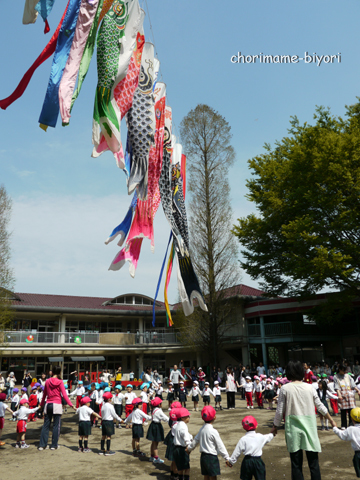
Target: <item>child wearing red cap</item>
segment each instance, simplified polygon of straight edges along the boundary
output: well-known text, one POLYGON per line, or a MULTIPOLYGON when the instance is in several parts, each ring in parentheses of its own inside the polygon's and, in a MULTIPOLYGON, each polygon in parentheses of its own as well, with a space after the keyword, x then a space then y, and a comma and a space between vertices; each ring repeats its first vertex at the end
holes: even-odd
POLYGON ((4 419, 6 410, 7 410, 14 415, 14 413, 9 407, 5 405, 4 401, 6 400, 6 394, 4 393, 0 393, 0 446, 6 445, 4 444, 6 443, 1 441, 2 431, 4 427, 4 419))
POLYGON ((130 415, 125 419, 125 423, 130 423, 131 421, 133 425, 132 430, 132 440, 133 456, 137 457, 146 456, 146 454, 140 450, 140 438, 143 438, 144 434, 143 425, 143 420, 151 420, 151 416, 146 414, 139 407, 141 406, 142 402, 141 398, 135 398, 132 403, 134 407, 130 415))
POLYGON ((98 419, 102 419, 94 410, 90 408, 91 401, 90 397, 86 396, 81 399, 81 406, 76 411, 79 415, 79 426, 78 430, 79 440, 79 447, 78 452, 89 453, 92 451, 88 447, 88 436, 91 435, 91 417, 92 415, 98 419), (84 442, 84 449, 83 446, 83 440, 84 442))
POLYGON ((116 454, 110 449, 111 443, 111 436, 115 434, 114 424, 113 420, 115 419, 121 423, 124 421, 116 414, 114 407, 110 402, 112 398, 112 394, 109 392, 104 392, 103 397, 103 404, 101 412, 102 422, 102 431, 101 446, 101 450, 98 454, 107 456, 116 454), (107 448, 105 452, 105 438, 107 448))
POLYGON ((173 407, 170 412, 168 426, 169 424, 170 430, 165 438, 164 443, 167 447, 166 449, 165 458, 171 461, 170 470, 171 474, 169 478, 178 480, 178 473, 174 459, 174 430, 176 426, 178 421, 178 417, 181 407, 181 403, 176 401, 172 403, 173 407))
MULTIPOLYGON (((38 387, 34 386, 31 388, 31 392, 32 392, 29 398, 29 406, 30 408, 34 408, 38 406, 38 401, 37 388, 38 387)), ((35 416, 35 413, 33 413, 29 415, 28 420, 29 422, 34 421, 34 422, 37 420, 35 416)))
POLYGON ((254 380, 255 378, 254 390, 256 397, 258 408, 264 408, 263 405, 263 400, 262 396, 264 389, 259 377, 255 375, 254 380))
POLYGON ((161 408, 162 401, 158 396, 151 401, 152 415, 152 421, 148 429, 146 438, 152 442, 150 449, 150 456, 149 460, 156 464, 159 463, 164 463, 164 460, 160 459, 158 455, 158 444, 160 441, 164 441, 164 430, 161 422, 164 421, 168 422, 169 418, 164 413, 161 408))
POLYGON ((187 425, 190 419, 190 414, 188 409, 181 407, 177 416, 178 422, 174 428, 174 451, 173 455, 176 466, 179 473, 179 480, 189 480, 190 470, 190 461, 189 454, 187 450, 191 443, 193 439, 192 435, 189 433, 187 425))
POLYGON ((209 478, 216 479, 219 474, 220 476, 220 466, 218 458, 218 453, 223 456, 226 461, 228 461, 230 457, 223 443, 217 430, 212 426, 216 419, 216 410, 211 406, 206 406, 202 409, 201 416, 205 423, 187 449, 190 453, 199 443, 200 445, 201 460, 200 458, 201 473, 204 477, 204 480, 208 480, 209 478))
POLYGON ((272 433, 264 435, 255 432, 258 425, 256 419, 252 416, 246 416, 242 421, 242 426, 247 433, 240 439, 229 461, 225 462, 229 467, 233 466, 242 453, 245 455, 241 465, 240 478, 242 480, 251 480, 254 476, 256 480, 266 480, 266 470, 265 465, 261 457, 262 453, 262 448, 275 437, 272 433))
POLYGON ((28 415, 37 411, 40 407, 29 409, 28 399, 22 399, 20 402, 20 409, 13 414, 18 417, 17 428, 17 441, 15 447, 18 448, 27 448, 30 446, 26 444, 25 439, 26 430, 28 415))

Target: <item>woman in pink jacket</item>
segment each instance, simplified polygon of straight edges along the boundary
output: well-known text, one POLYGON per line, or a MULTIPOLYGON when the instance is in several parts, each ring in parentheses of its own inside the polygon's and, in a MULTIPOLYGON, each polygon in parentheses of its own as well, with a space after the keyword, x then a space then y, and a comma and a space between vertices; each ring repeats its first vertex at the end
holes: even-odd
POLYGON ((40 443, 38 450, 44 450, 47 446, 51 421, 54 420, 53 427, 52 441, 50 449, 54 450, 58 448, 58 443, 61 425, 62 403, 62 398, 71 407, 76 410, 69 399, 66 392, 63 381, 60 376, 61 374, 61 366, 56 366, 53 371, 53 376, 46 381, 42 400, 40 406, 41 408, 46 407, 44 411, 45 415, 44 424, 41 432, 40 443))

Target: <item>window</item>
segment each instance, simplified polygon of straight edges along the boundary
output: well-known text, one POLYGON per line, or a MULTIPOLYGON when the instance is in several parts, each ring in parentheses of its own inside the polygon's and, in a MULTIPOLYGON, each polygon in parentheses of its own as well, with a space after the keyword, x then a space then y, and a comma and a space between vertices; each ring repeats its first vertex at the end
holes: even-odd
POLYGON ((274 364, 279 363, 279 352, 277 348, 275 347, 269 346, 268 349, 269 362, 273 363, 274 364))

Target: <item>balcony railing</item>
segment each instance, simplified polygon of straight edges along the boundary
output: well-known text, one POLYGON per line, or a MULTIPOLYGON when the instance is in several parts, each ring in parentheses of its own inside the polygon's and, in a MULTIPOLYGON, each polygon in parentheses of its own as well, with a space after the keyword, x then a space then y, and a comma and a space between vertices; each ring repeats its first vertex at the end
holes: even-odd
POLYGON ((124 345, 170 344, 179 343, 178 332, 174 331, 166 331, 164 328, 157 331, 147 331, 143 333, 138 332, 134 333, 129 332, 125 333, 115 332, 102 333, 82 332, 49 332, 27 331, 8 331, 1 335, 0 343, 11 344, 15 343, 31 345, 34 344, 77 344, 124 345))
MULTIPOLYGON (((338 335, 338 325, 327 325, 325 330, 314 324, 304 324, 300 322, 279 322, 277 323, 265 323, 264 325, 265 337, 298 336, 310 336, 338 335)), ((248 333, 249 337, 261 337, 261 330, 259 324, 248 324, 248 333)), ((350 323, 342 324, 343 328, 346 324, 346 330, 359 334, 359 327, 357 322, 348 322, 350 323)))

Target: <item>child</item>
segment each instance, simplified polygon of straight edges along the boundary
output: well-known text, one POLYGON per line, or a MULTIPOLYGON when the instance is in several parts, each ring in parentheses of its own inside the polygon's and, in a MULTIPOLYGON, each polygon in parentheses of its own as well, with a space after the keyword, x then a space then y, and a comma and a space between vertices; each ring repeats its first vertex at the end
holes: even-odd
POLYGON ((244 455, 244 460, 242 461, 240 479, 248 480, 253 476, 258 480, 265 480, 266 474, 265 464, 261 458, 262 452, 262 448, 275 437, 272 433, 264 435, 255 432, 258 424, 255 418, 251 416, 246 416, 242 421, 242 425, 246 433, 239 441, 230 459, 230 460, 225 463, 230 467, 234 465, 242 452, 244 455))
POLYGON ((275 396, 274 387, 270 378, 268 378, 266 382, 265 390, 264 395, 264 399, 266 399, 268 401, 269 405, 270 406, 266 408, 269 410, 272 410, 273 408, 273 400, 275 396))
POLYGON ((144 420, 151 420, 151 416, 144 413, 139 407, 142 402, 141 398, 135 398, 132 403, 134 408, 130 415, 126 418, 125 423, 130 423, 131 421, 133 425, 132 430, 132 439, 133 457, 142 457, 147 455, 140 450, 140 438, 143 438, 144 434, 143 425, 142 425, 144 420))
POLYGON ((315 392, 318 390, 318 381, 316 376, 314 374, 311 378, 311 385, 315 392))
POLYGON ((170 381, 168 384, 167 396, 168 404, 168 408, 169 412, 171 410, 171 406, 175 399, 175 392, 172 381, 171 383, 170 381))
POLYGON ((180 408, 177 417, 178 421, 175 427, 173 427, 174 431, 174 450, 173 457, 179 474, 179 478, 181 478, 184 480, 189 480, 190 470, 190 461, 189 454, 187 448, 190 446, 193 439, 192 435, 188 431, 187 423, 189 423, 190 417, 189 411, 185 408, 180 408))
MULTIPOLYGON (((145 414, 149 415, 150 413, 150 407, 149 402, 150 394, 148 393, 149 385, 150 384, 145 383, 140 386, 141 392, 140 397, 142 401, 142 410, 145 414)), ((147 423, 149 422, 144 422, 145 425, 149 424, 147 423)))
POLYGON ((334 433, 342 440, 347 441, 351 441, 351 446, 354 451, 353 463, 357 478, 360 478, 360 408, 357 407, 352 409, 350 413, 351 418, 354 422, 354 426, 349 426, 345 431, 341 431, 339 428, 335 427, 333 429, 334 433))
POLYGON ((78 383, 77 387, 69 396, 69 397, 76 396, 76 408, 79 408, 81 405, 81 399, 85 393, 85 389, 83 385, 83 381, 79 380, 78 383))
POLYGON ((186 403, 188 394, 186 387, 184 387, 184 381, 181 380, 179 383, 180 385, 179 391, 178 396, 179 394, 179 400, 183 407, 186 407, 186 403))
POLYGON ((194 406, 193 411, 198 411, 199 395, 200 397, 201 393, 198 385, 199 385, 198 381, 194 381, 193 384, 193 386, 190 392, 189 391, 189 395, 191 395, 194 406))
POLYGON ((200 430, 188 448, 189 453, 191 451, 200 443, 200 447, 201 459, 200 458, 201 473, 204 477, 204 479, 214 478, 216 480, 217 476, 220 475, 220 466, 218 458, 218 453, 224 457, 226 461, 229 461, 229 455, 223 443, 217 430, 212 426, 216 419, 216 410, 211 406, 206 406, 202 409, 201 416, 205 423, 200 430))
MULTIPOLYGON (((20 400, 20 398, 19 393, 18 395, 19 390, 18 388, 14 388, 13 391, 13 395, 11 399, 11 407, 10 407, 13 412, 15 412, 18 408, 20 400)), ((8 419, 11 421, 16 421, 16 418, 13 414, 12 418, 8 419)))
POLYGON ((17 428, 17 441, 15 447, 18 448, 27 448, 30 446, 25 443, 26 426, 27 424, 28 415, 37 411, 41 407, 37 407, 32 409, 29 408, 28 399, 24 398, 20 400, 20 409, 13 414, 18 417, 17 428))
MULTIPOLYGON (((123 405, 122 405, 124 397, 125 396, 121 393, 122 387, 121 385, 117 385, 116 384, 115 389, 114 401, 113 401, 116 414, 120 417, 122 416, 123 405)), ((120 424, 119 423, 118 428, 121 428, 120 424)))
MULTIPOLYGON (((124 395, 125 401, 125 410, 126 418, 130 415, 133 409, 133 406, 132 401, 136 398, 137 398, 136 394, 133 391, 133 386, 129 383, 126 387, 127 391, 124 395)), ((130 425, 126 425, 126 428, 130 428, 130 425)))
POLYGON ((113 420, 115 419, 123 424, 123 420, 116 414, 114 407, 110 402, 112 398, 111 392, 104 392, 103 397, 103 403, 101 415, 102 419, 102 431, 101 446, 101 450, 98 454, 107 456, 116 454, 110 450, 111 442, 111 436, 115 434, 114 424, 113 420), (105 438, 106 440, 106 446, 107 448, 105 452, 105 438))
POLYGON ((22 387, 21 390, 21 394, 20 401, 23 400, 28 400, 27 389, 26 387, 22 387))
POLYGON ((213 393, 209 386, 209 382, 205 382, 204 386, 205 385, 203 390, 201 394, 203 398, 204 405, 210 405, 210 394, 213 395, 213 393))
POLYGON ((221 400, 222 401, 221 395, 221 391, 225 391, 226 389, 225 387, 221 387, 220 388, 219 383, 216 379, 216 381, 214 381, 213 395, 215 399, 215 410, 219 409, 222 410, 221 400))
MULTIPOLYGON (((90 408, 98 415, 100 415, 99 390, 98 392, 99 386, 100 385, 96 383, 92 383, 90 387, 90 392, 89 396, 90 400, 90 408)), ((92 423, 95 427, 96 429, 98 422, 98 418, 94 415, 92 419, 92 423)))
MULTIPOLYGON (((32 392, 29 398, 29 408, 32 408, 30 409, 37 407, 39 403, 38 402, 37 388, 35 385, 31 388, 31 392, 32 392)), ((35 413, 31 413, 28 417, 28 422, 34 421, 35 422, 37 420, 35 416, 35 413)))
POLYGON ((79 440, 79 447, 78 452, 89 453, 92 451, 88 447, 88 436, 91 435, 91 416, 94 416, 98 419, 102 419, 94 410, 90 408, 91 400, 88 396, 81 398, 81 407, 76 410, 79 415, 79 426, 78 430, 79 440), (83 440, 84 442, 84 449, 83 446, 83 440))
POLYGON ((253 405, 253 398, 252 400, 253 392, 253 383, 251 382, 251 378, 250 376, 246 376, 246 382, 244 386, 246 399, 247 401, 247 408, 254 408, 253 405))
POLYGON ((1 441, 2 431, 4 427, 4 423, 5 411, 7 410, 14 415, 14 412, 9 407, 5 405, 4 401, 6 400, 6 393, 0 393, 0 447, 6 445, 4 444, 6 443, 1 441))
POLYGON ((161 399, 162 400, 163 400, 162 395, 162 394, 164 390, 162 386, 162 382, 160 380, 156 383, 158 383, 158 385, 156 389, 155 390, 155 396, 161 399))
MULTIPOLYGON (((337 399, 337 398, 334 394, 330 393, 327 389, 327 385, 325 381, 320 381, 318 385, 319 387, 317 391, 317 394, 320 400, 327 409, 328 411, 329 409, 327 399, 337 399)), ((329 430, 328 423, 328 419, 326 419, 326 426, 324 427, 323 419, 325 418, 319 412, 319 415, 321 423, 321 430, 329 430)))
POLYGON ((162 401, 160 398, 156 398, 151 401, 152 413, 152 421, 148 429, 146 438, 151 441, 150 456, 149 460, 156 464, 160 463, 164 463, 164 460, 160 459, 158 455, 158 444, 160 441, 164 441, 164 430, 161 422, 170 420, 163 412, 161 408, 162 401))
POLYGON ((200 390, 203 390, 204 388, 204 384, 206 376, 206 375, 202 369, 202 367, 200 367, 198 368, 198 372, 199 386, 200 390))
POLYGON ((175 427, 177 423, 181 405, 179 402, 173 402, 173 404, 178 404, 178 407, 173 407, 170 412, 169 419, 168 425, 169 423, 170 430, 165 438, 164 443, 167 447, 166 449, 165 458, 171 461, 170 470, 171 474, 169 478, 174 480, 179 478, 175 463, 173 454, 174 452, 174 440, 173 427, 175 427))
POLYGON ((255 381, 254 390, 258 407, 259 408, 264 408, 263 406, 263 402, 262 395, 264 390, 262 385, 258 376, 256 376, 254 377, 255 381))
POLYGON ((328 377, 329 381, 327 385, 327 388, 330 393, 336 396, 336 399, 330 398, 330 403, 333 411, 333 415, 336 416, 337 416, 339 412, 338 408, 338 404, 337 397, 334 387, 334 377, 332 376, 330 376, 328 377))

